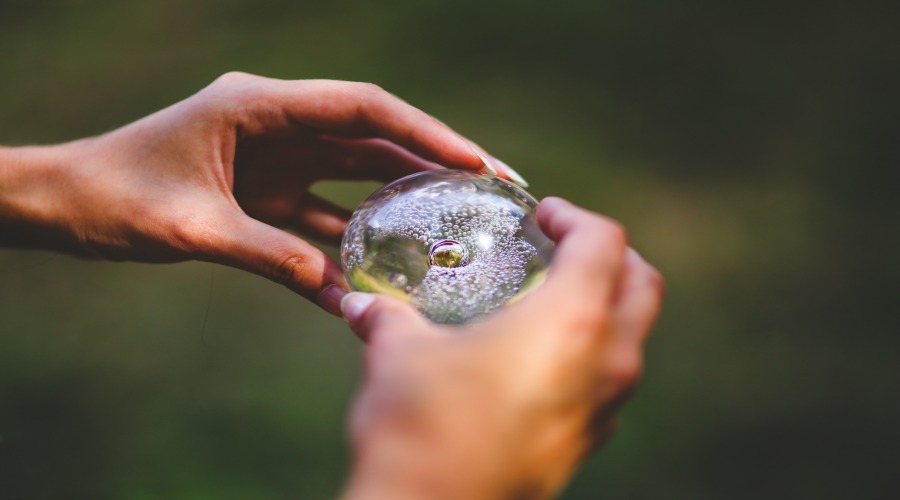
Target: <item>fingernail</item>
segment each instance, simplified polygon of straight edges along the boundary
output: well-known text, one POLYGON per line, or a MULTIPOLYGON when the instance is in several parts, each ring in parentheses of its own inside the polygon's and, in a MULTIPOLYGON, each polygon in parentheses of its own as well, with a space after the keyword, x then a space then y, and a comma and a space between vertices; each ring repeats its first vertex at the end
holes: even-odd
POLYGON ((517 172, 511 167, 500 159, 493 157, 493 160, 505 169, 506 172, 512 181, 522 187, 528 187, 529 183, 517 172))
POLYGON ((332 284, 321 291, 317 297, 317 303, 324 309, 330 313, 338 317, 341 317, 341 309, 340 305, 343 297, 348 293, 344 288, 336 284, 332 284))
POLYGON ((356 292, 352 292, 343 296, 340 302, 340 309, 343 315, 348 322, 352 323, 358 320, 365 312, 375 299, 374 295, 368 293, 356 292))
POLYGON ((497 170, 484 154, 481 153, 474 145, 470 145, 473 152, 479 157, 482 162, 483 166, 482 170, 492 175, 497 175, 497 170))

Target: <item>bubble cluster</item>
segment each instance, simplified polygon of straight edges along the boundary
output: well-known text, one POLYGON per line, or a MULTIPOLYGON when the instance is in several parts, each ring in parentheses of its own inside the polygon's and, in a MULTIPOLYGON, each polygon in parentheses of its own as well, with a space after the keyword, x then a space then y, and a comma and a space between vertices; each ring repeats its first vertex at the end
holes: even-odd
POLYGON ((442 170, 415 174, 384 187, 369 197, 351 218, 342 245, 342 262, 349 281, 358 290, 387 293, 407 299, 432 321, 448 324, 465 323, 490 312, 513 299, 533 281, 540 279, 549 261, 552 244, 538 229, 533 216, 535 200, 518 187, 498 178, 457 171, 442 170))

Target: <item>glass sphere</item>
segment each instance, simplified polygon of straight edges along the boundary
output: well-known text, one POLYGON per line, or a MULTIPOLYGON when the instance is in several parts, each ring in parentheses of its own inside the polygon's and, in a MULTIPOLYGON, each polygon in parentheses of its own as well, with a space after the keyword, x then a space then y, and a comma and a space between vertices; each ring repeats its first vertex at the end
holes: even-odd
POLYGON ((350 284, 355 290, 390 294, 407 300, 432 321, 445 324, 462 324, 472 321, 521 296, 544 278, 554 244, 540 231, 534 213, 537 201, 518 186, 493 176, 453 170, 434 170, 411 175, 384 186, 366 199, 353 215, 344 234, 341 251, 343 269, 350 284))

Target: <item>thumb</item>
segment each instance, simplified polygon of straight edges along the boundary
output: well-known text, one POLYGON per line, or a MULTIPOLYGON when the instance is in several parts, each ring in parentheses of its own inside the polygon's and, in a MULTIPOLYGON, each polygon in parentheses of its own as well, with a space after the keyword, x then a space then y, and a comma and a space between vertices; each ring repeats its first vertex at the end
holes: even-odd
POLYGON ((207 243, 206 259, 248 271, 281 284, 314 302, 333 314, 338 314, 338 300, 346 287, 341 268, 318 248, 291 234, 239 213, 226 217, 216 233, 215 242, 207 243))
POLYGON ((435 330, 435 326, 430 323, 410 304, 398 299, 389 296, 358 292, 353 292, 344 296, 341 302, 341 310, 349 325, 356 335, 369 344, 391 344, 426 335, 435 330))

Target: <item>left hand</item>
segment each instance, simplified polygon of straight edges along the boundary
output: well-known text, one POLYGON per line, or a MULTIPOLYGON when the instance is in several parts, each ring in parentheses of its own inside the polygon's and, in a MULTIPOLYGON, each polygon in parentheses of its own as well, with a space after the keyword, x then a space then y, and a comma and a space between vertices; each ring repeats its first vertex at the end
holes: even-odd
MULTIPOLYGON (((66 250, 79 255, 121 260, 164 262, 200 259, 238 267, 279 282, 337 314, 341 288, 329 286, 344 283, 340 267, 311 244, 280 229, 285 228, 330 242, 339 241, 350 213, 310 193, 310 185, 321 180, 391 180, 418 171, 446 167, 479 171, 488 163, 482 151, 432 117, 372 84, 320 80, 286 81, 230 72, 188 99, 108 134, 51 148, 37 148, 36 156, 55 165, 31 190, 40 198, 28 213, 40 240, 30 244, 66 250)), ((24 196, 20 189, 9 196, 24 196)))

